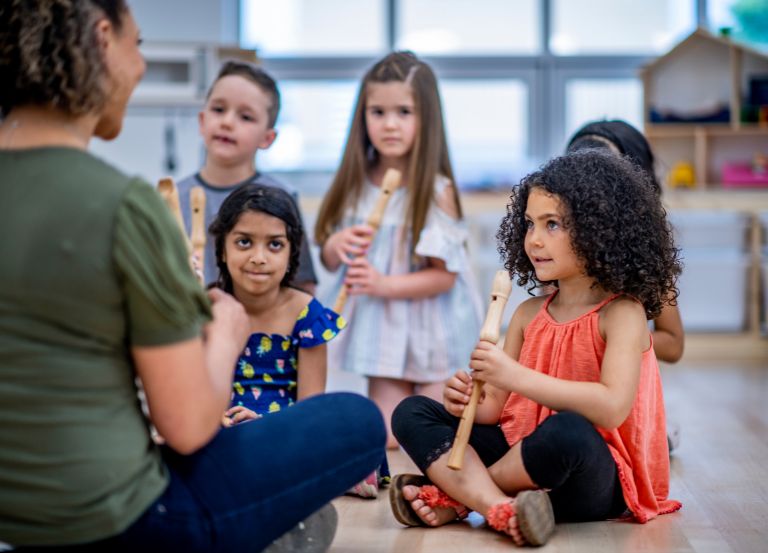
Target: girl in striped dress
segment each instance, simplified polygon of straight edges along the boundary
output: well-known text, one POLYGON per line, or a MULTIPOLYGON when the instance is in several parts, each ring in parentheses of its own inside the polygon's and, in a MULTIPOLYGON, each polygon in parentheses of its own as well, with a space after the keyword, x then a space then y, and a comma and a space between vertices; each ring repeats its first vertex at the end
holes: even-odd
MULTIPOLYGON (((319 211, 315 232, 324 266, 335 274, 327 298, 334 298, 344 285, 350 294, 343 313, 350 326, 329 347, 329 366, 368 377, 368 396, 381 408, 387 425, 397 403, 414 393, 439 398, 445 381, 459 368, 466 367, 480 327, 481 307, 466 249, 467 235, 447 147, 437 81, 430 67, 410 52, 393 52, 374 65, 363 78, 341 165, 319 211), (377 199, 384 173, 393 167, 403 175, 401 186, 393 193, 374 240, 371 227, 364 224, 377 199)), ((398 447, 390 429, 387 447, 398 447)))

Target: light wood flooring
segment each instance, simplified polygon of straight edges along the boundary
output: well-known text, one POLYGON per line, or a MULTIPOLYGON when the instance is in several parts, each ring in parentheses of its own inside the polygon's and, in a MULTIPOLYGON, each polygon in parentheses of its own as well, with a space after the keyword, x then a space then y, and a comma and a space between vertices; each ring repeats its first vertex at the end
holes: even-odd
MULTIPOLYGON (((715 553, 768 552, 768 368, 765 364, 711 365, 687 363, 683 365, 663 368, 668 420, 681 428, 681 444, 672 457, 671 497, 683 501, 683 509, 677 513, 659 517, 647 524, 605 522, 558 525, 555 536, 540 552, 710 552, 715 553)), ((376 501, 344 496, 334 501, 340 516, 338 532, 330 551, 336 553, 392 552, 397 553, 449 553, 509 551, 514 546, 511 540, 483 526, 483 518, 473 515, 467 521, 435 529, 402 527, 392 518, 386 491, 376 501)), ((390 465, 394 473, 415 471, 414 465, 401 451, 389 452, 390 465)))

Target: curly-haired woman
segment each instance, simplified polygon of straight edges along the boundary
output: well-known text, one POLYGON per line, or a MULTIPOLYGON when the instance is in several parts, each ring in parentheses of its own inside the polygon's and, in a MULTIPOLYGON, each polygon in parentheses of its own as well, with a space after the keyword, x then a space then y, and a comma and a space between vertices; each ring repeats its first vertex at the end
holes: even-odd
POLYGON ((139 51, 139 30, 124 0, 11 0, 0 3, 0 257, 0 540, 21 549, 60 545, 62 551, 259 551, 295 526, 286 546, 316 551, 328 546, 335 530, 335 513, 321 507, 372 471, 384 454, 385 430, 379 413, 370 401, 348 393, 318 396, 268 419, 221 430, 220 419, 230 400, 232 368, 250 332, 243 306, 219 289, 204 293, 190 270, 183 241, 159 195, 146 182, 125 176, 85 151, 92 136, 110 140, 119 134, 128 100, 146 67, 139 51), (137 397, 136 376, 143 382, 152 422, 167 442, 162 448, 154 443, 137 397), (320 508, 315 524, 297 524, 320 508))
POLYGON ((646 318, 657 316, 664 302, 676 296, 675 282, 680 270, 677 251, 659 197, 646 182, 648 175, 630 161, 606 152, 587 150, 554 159, 515 187, 498 235, 506 268, 521 286, 535 288, 556 283, 556 292, 524 301, 511 318, 503 348, 480 340, 471 357, 472 377, 486 383, 460 473, 447 468, 448 454, 461 414, 471 395, 472 379, 461 370, 445 384, 443 405, 424 397, 409 398, 400 404, 393 415, 393 428, 400 443, 432 483, 420 476, 396 475, 392 485, 392 503, 396 518, 406 524, 439 526, 475 510, 484 515, 493 529, 509 534, 517 544, 541 545, 553 534, 555 522, 604 520, 624 515, 641 523, 680 508, 680 503, 669 499, 669 464, 661 383, 646 318))

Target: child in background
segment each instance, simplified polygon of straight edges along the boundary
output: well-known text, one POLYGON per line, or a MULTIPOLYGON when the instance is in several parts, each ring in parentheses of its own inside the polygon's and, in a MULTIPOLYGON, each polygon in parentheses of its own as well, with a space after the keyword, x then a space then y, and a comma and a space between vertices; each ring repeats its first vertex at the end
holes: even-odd
MULTIPOLYGON (((647 140, 636 128, 621 120, 591 122, 585 125, 574 134, 567 147, 568 152, 591 148, 606 149, 620 155, 626 156, 649 174, 649 181, 657 195, 661 195, 661 187, 656 176, 653 153, 647 140)), ((663 306, 660 314, 652 321, 653 327, 652 333, 654 352, 659 360, 669 363, 677 363, 682 356, 684 348, 684 331, 680 313, 676 301, 663 306)), ((667 428, 670 454, 680 445, 680 425, 673 421, 668 421, 667 428)))
MULTIPOLYGON (((208 92, 204 109, 199 114, 200 131, 206 148, 206 161, 200 172, 177 182, 182 212, 188 230, 190 226, 190 190, 195 186, 202 186, 206 196, 205 222, 207 226, 214 220, 225 198, 238 187, 246 183, 276 187, 289 191, 298 213, 298 194, 282 183, 256 170, 255 158, 258 151, 269 149, 276 137, 275 125, 280 107, 280 97, 276 82, 262 69, 252 64, 240 61, 228 61, 222 67, 208 92)), ((302 243, 294 285, 312 294, 317 282, 307 242, 302 243)), ((214 249, 214 238, 209 233, 206 245, 203 269, 204 283, 216 280, 218 273, 214 249)))
POLYGON ((345 325, 344 320, 307 293, 290 286, 298 264, 303 235, 300 218, 292 197, 285 191, 274 187, 246 184, 233 191, 225 200, 209 230, 214 238, 216 261, 219 270, 218 287, 234 296, 245 308, 249 318, 252 333, 236 365, 231 406, 222 419, 226 426, 278 411, 310 396, 324 393, 326 381, 326 345, 345 325))
MULTIPOLYGON (((380 407, 388 424, 394 407, 404 398, 416 393, 438 398, 445 381, 457 368, 466 366, 480 327, 481 303, 474 284, 466 248, 467 234, 447 148, 438 83, 430 67, 410 52, 392 52, 376 64, 363 76, 341 165, 320 208, 315 231, 323 264, 337 275, 331 298, 344 286, 351 296, 344 309, 350 328, 328 348, 330 366, 367 376, 369 397, 380 407), (370 241, 372 230, 365 222, 377 199, 384 174, 388 168, 396 168, 404 176, 400 187, 393 193, 374 241, 370 241)), ((387 447, 398 447, 390 430, 387 447)))
POLYGON ((407 398, 394 412, 392 425, 399 442, 426 476, 396 475, 390 492, 394 516, 405 525, 439 526, 464 517, 470 508, 483 514, 492 528, 510 535, 516 544, 541 545, 553 534, 555 522, 603 520, 627 515, 642 523, 680 508, 680 502, 668 499, 669 471, 662 386, 646 318, 657 317, 664 303, 677 297, 675 285, 680 266, 670 227, 658 196, 648 184, 648 175, 625 158, 590 149, 557 158, 524 179, 513 191, 498 236, 506 268, 524 286, 556 285, 554 294, 528 299, 517 308, 509 324, 503 348, 480 340, 471 358, 472 377, 486 382, 461 471, 451 470, 446 464, 458 423, 472 390, 471 376, 460 370, 446 385, 443 404, 421 397, 407 398))
MULTIPOLYGON (((607 149, 615 153, 628 157, 649 175, 649 182, 658 196, 661 194, 661 188, 655 174, 654 157, 649 144, 641 133, 623 120, 589 122, 575 133, 569 142, 567 152, 590 148, 607 149)), ((682 357, 684 346, 684 332, 679 310, 676 302, 664 305, 659 315, 653 321, 653 346, 658 359, 670 363, 676 363, 682 357)))

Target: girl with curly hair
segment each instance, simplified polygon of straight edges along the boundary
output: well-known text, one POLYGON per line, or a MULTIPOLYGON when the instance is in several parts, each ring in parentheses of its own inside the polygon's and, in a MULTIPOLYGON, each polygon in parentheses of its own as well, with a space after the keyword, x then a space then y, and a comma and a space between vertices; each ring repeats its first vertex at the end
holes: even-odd
POLYGON ((480 512, 494 529, 509 534, 516 544, 542 545, 553 534, 555 522, 600 520, 622 517, 644 523, 661 514, 677 511, 682 504, 669 498, 669 464, 661 383, 646 319, 657 316, 664 302, 677 296, 675 285, 680 266, 670 227, 658 197, 647 183, 648 175, 630 161, 606 152, 588 150, 553 159, 514 189, 498 236, 507 271, 530 290, 552 284, 556 292, 524 301, 511 318, 503 348, 480 340, 471 356, 472 377, 461 370, 446 383, 442 403, 418 396, 401 402, 393 416, 393 428, 400 443, 426 476, 396 475, 390 496, 396 519, 407 525, 438 526, 462 518, 470 509, 480 512), (449 469, 446 462, 459 420, 472 391, 472 378, 486 382, 461 472, 449 469))
POLYGON ((385 429, 381 415, 371 401, 353 394, 322 394, 256 423, 221 429, 221 417, 229 402, 235 363, 249 335, 249 319, 242 305, 221 289, 205 291, 194 278, 180 231, 156 190, 143 180, 127 176, 87 152, 91 138, 113 139, 120 131, 128 101, 144 70, 138 25, 124 0, 4 0, 0 6, 0 258, 0 541, 22 551, 261 551, 277 540, 277 551, 322 551, 331 544, 338 519, 329 502, 372 471, 384 455, 385 429), (145 417, 138 395, 137 376, 141 382, 150 412, 145 417), (166 439, 163 446, 152 441, 151 424, 166 439))
MULTIPOLYGON (((603 149, 627 157, 648 173, 647 182, 657 194, 661 195, 661 187, 656 177, 654 155, 647 140, 640 131, 622 120, 607 120, 587 123, 572 135, 567 147, 568 152, 586 149, 603 149)), ((670 363, 676 363, 681 359, 684 349, 684 331, 680 311, 675 301, 664 305, 658 316, 652 320, 654 349, 658 360, 670 363)), ((677 442, 678 437, 670 438, 670 444, 677 442)))

